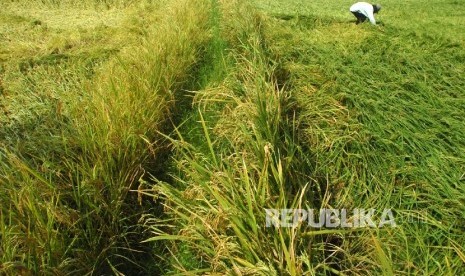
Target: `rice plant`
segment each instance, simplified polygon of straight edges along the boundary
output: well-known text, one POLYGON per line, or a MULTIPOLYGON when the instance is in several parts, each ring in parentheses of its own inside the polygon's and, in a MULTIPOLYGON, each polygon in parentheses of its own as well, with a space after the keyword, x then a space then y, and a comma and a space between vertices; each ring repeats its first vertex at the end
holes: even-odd
MULTIPOLYGON (((336 1, 267 0, 95 1, 18 0, 2 3, 0 14, 0 275, 157 275, 161 274, 256 275, 381 275, 414 274, 463 275, 465 265, 464 215, 465 129, 461 121, 465 111, 463 26, 460 19, 465 15, 458 1, 426 1, 384 0, 376 25, 355 24, 346 4, 336 1), (397 227, 312 227, 303 216, 282 215, 291 227, 279 227, 279 210, 392 210, 397 227)), ((352 224, 360 214, 348 213, 346 219, 352 224)))

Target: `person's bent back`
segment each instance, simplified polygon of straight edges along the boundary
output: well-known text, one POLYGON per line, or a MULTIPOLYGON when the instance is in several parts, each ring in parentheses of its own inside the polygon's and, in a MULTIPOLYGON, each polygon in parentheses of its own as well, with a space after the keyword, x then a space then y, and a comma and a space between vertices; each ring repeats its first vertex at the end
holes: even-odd
POLYGON ((374 14, 379 12, 381 8, 381 6, 377 4, 372 4, 365 2, 357 2, 350 7, 350 11, 357 19, 356 25, 357 24, 359 24, 363 22, 368 18, 370 22, 374 25, 376 25, 376 21, 374 17, 374 14))

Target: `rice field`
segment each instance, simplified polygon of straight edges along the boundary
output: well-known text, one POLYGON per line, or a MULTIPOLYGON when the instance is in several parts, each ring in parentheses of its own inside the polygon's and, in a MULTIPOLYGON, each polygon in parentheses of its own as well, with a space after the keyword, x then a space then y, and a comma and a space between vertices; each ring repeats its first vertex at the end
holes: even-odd
POLYGON ((0 275, 455 275, 465 275, 465 127, 462 121, 465 116, 465 30, 465 7, 457 0, 384 0, 375 26, 365 23, 356 26, 348 1, 255 0, 103 1, 19 1, 1 3, 0 22, 0 275), (266 210, 349 210, 346 217, 350 224, 359 218, 352 210, 377 210, 374 220, 378 221, 382 210, 391 210, 397 227, 310 227, 303 218, 290 227, 270 226, 266 210))

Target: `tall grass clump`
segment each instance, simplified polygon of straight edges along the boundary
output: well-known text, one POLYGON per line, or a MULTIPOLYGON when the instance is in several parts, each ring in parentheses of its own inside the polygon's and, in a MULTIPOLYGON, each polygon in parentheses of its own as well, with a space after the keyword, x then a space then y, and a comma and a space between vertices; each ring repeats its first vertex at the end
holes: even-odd
MULTIPOLYGON (((119 274, 156 273, 157 264, 152 260, 153 252, 139 243, 144 237, 137 223, 144 210, 152 209, 151 205, 141 203, 137 193, 130 193, 149 170, 152 174, 162 169, 161 159, 167 150, 156 133, 168 127, 176 104, 183 96, 183 89, 193 86, 206 44, 209 40, 209 17, 210 3, 205 1, 167 1, 157 4, 145 3, 125 12, 134 15, 125 24, 129 42, 106 62, 94 66, 95 73, 91 75, 78 75, 78 87, 64 87, 76 92, 57 95, 57 100, 38 102, 44 98, 31 96, 24 102, 28 108, 36 104, 45 112, 17 120, 7 117, 9 128, 2 128, 2 143, 6 147, 0 154, 2 162, 0 168, 1 227, 0 272, 8 274, 28 273, 35 274, 119 274), (36 139, 28 140, 26 148, 20 143, 13 129, 19 129, 24 137, 33 134, 36 139)), ((68 85, 66 77, 59 79, 54 87, 46 72, 36 83, 46 82, 55 89, 68 85)), ((57 64, 51 62, 50 68, 57 64)))

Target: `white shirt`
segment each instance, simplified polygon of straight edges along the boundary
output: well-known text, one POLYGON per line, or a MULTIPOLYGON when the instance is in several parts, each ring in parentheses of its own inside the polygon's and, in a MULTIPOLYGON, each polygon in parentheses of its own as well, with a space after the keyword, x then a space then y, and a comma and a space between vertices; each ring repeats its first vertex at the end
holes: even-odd
POLYGON ((353 12, 357 12, 362 14, 366 16, 373 25, 376 25, 376 22, 373 14, 374 8, 373 10, 373 5, 365 2, 357 2, 350 7, 350 11, 353 12))

